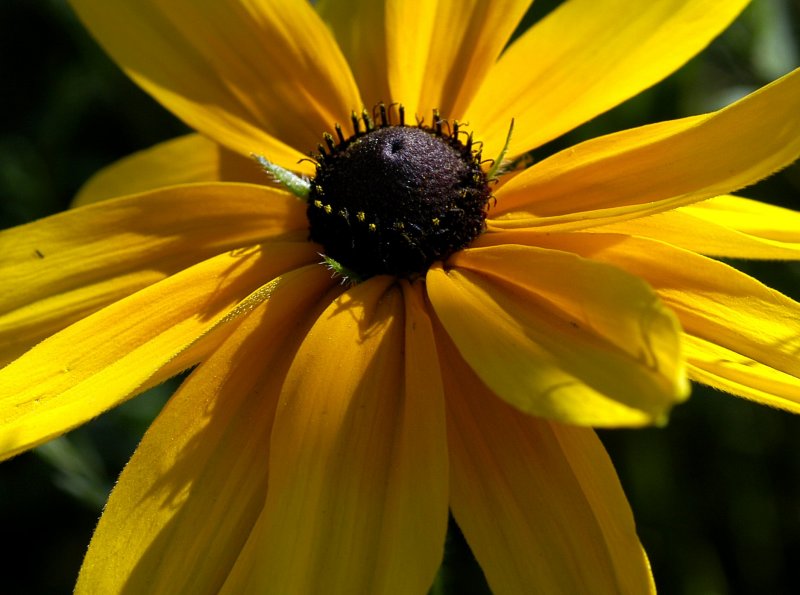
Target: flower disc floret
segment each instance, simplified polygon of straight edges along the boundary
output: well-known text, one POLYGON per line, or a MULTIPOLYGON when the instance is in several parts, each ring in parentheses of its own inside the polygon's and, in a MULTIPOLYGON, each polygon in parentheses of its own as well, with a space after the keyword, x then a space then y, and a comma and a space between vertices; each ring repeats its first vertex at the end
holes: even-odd
POLYGON ((312 240, 323 245, 326 257, 334 260, 361 278, 384 274, 408 277, 425 272, 430 265, 467 246, 485 227, 486 207, 491 194, 486 176, 480 166, 480 154, 475 151, 470 137, 462 144, 456 125, 452 134, 443 130, 442 121, 436 117, 434 127, 394 125, 373 126, 370 119, 365 118, 367 131, 357 131, 346 141, 338 128, 340 143, 335 145, 333 137, 327 136, 328 152, 320 147, 316 175, 311 186, 307 212, 312 240))

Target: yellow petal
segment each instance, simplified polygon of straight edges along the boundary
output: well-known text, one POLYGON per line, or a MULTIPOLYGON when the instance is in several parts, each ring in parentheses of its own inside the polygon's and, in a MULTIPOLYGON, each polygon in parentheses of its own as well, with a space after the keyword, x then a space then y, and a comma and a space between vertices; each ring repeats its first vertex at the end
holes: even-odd
POLYGON ((764 87, 722 110, 706 115, 650 125, 591 140, 561 152, 535 165, 497 190, 497 209, 491 214, 497 218, 490 222, 493 227, 537 227, 549 230, 580 229, 656 213, 729 192, 753 183, 792 163, 800 154, 800 69, 764 87))
POLYGON ((404 0, 388 0, 382 3, 370 0, 324 2, 320 9, 321 13, 330 23, 354 71, 362 96, 368 107, 379 101, 387 103, 398 102, 403 104, 408 111, 407 118, 412 121, 414 114, 430 118, 430 114, 421 111, 419 102, 429 57, 433 57, 433 38, 440 29, 437 19, 443 4, 448 4, 448 0, 432 0, 421 11, 419 2, 404 0), (413 23, 413 26, 398 26, 402 23, 413 23))
POLYGON ((333 0, 320 3, 319 12, 330 24, 352 68, 367 107, 379 101, 404 103, 410 118, 415 114, 430 120, 432 108, 439 109, 444 118, 459 118, 486 74, 494 63, 530 4, 530 0, 503 0, 488 2, 481 0, 437 0, 426 3, 422 11, 419 2, 408 0, 389 0, 385 3, 372 0, 333 0), (413 26, 398 26, 402 23, 413 23, 413 26))
POLYGON ((272 161, 290 168, 319 142, 321 133, 338 121, 346 121, 352 109, 361 107, 361 100, 348 67, 331 34, 309 3, 303 0, 284 0, 196 2, 185 0, 144 4, 138 0, 120 0, 112 3, 89 0, 71 0, 76 11, 107 52, 138 84, 195 130, 245 156, 253 152, 265 155, 272 161))
POLYGON ((420 3, 406 0, 387 0, 385 4, 385 27, 383 33, 386 38, 386 69, 392 101, 398 101, 405 104, 407 109, 413 114, 430 117, 420 110, 419 99, 421 95, 423 81, 426 75, 427 60, 432 51, 432 39, 441 26, 436 20, 439 2, 435 0, 422 10, 420 3), (400 26, 412 22, 414 26, 400 26))
POLYGON ((787 209, 739 197, 727 195, 714 198, 670 211, 632 220, 594 228, 586 231, 605 233, 617 233, 647 237, 710 256, 721 257, 759 259, 800 259, 800 213, 787 209))
MULTIPOLYGON (((581 234, 529 234, 540 245, 572 251, 595 260, 615 265, 646 280, 656 291, 661 299, 678 317, 684 330, 689 334, 729 350, 736 354, 795 377, 800 377, 800 360, 797 355, 800 344, 800 304, 733 268, 718 261, 653 240, 619 235, 581 234)), ((522 233, 506 235, 505 241, 525 242, 522 233)))
MULTIPOLYGON (((426 3, 425 9, 420 12, 418 2, 405 1, 410 18, 416 22, 422 14, 433 14, 435 24, 430 39, 426 40, 428 48, 427 58, 424 54, 417 73, 421 86, 416 112, 429 118, 432 109, 438 108, 443 117, 453 119, 462 118, 473 97, 495 62, 530 5, 531 0, 499 0, 488 2, 481 0, 439 0, 435 6, 426 3)), ((391 22, 390 27, 396 31, 400 42, 396 55, 401 55, 403 50, 402 40, 408 29, 391 22)), ((406 101, 402 96, 394 96, 396 101, 406 101)))
POLYGON ((489 75, 467 111, 467 116, 484 142, 484 155, 494 158, 504 144, 510 117, 516 118, 512 152, 518 155, 556 137, 633 96, 664 78, 698 53, 732 21, 747 4, 747 0, 667 0, 633 3, 628 0, 569 0, 535 25, 509 48, 489 75))
POLYGON ((451 259, 452 269, 431 268, 426 279, 433 308, 463 357, 492 391, 522 411, 577 425, 632 426, 663 422, 671 406, 686 397, 688 389, 680 353, 679 328, 672 314, 661 305, 655 293, 640 280, 616 268, 582 259, 568 253, 517 246, 499 246, 463 251, 451 259))
MULTIPOLYGON (((386 2, 371 0, 322 0, 317 5, 318 11, 331 29, 339 45, 349 64, 366 107, 370 107, 380 101, 388 103, 392 102, 388 79, 388 69, 392 66, 387 59, 386 37, 383 33, 385 26, 386 2)), ((352 106, 356 109, 362 106, 352 106)))
POLYGON ((102 169, 94 175, 82 186, 73 202, 73 206, 80 206, 111 198, 149 191, 163 187, 181 184, 222 181, 230 181, 269 184, 270 179, 255 163, 253 159, 243 157, 226 149, 198 134, 192 134, 161 143, 122 159, 102 169))
POLYGON ((403 103, 410 112, 430 119, 432 109, 439 109, 445 118, 459 118, 525 12, 530 0, 503 0, 492 2, 477 0, 441 0, 427 3, 422 11, 419 2, 408 0, 390 0, 386 3, 385 26, 388 81, 392 100, 403 103), (414 23, 413 27, 397 26, 401 23, 414 23))
POLYGON ((330 275, 317 265, 289 273, 275 284, 268 300, 243 317, 228 339, 191 374, 148 430, 117 483, 93 537, 79 579, 77 593, 168 593, 217 594, 260 512, 267 492, 268 457, 273 418, 281 383, 300 338, 312 319, 316 304, 331 285, 330 275))
POLYGON ((119 301, 72 325, 41 343, 0 371, 0 458, 7 458, 72 429, 147 388, 196 363, 224 337, 228 323, 269 296, 269 286, 256 291, 264 282, 296 267, 313 262, 318 258, 311 244, 304 242, 273 242, 263 246, 226 253, 191 267, 119 301))
POLYGON ((737 196, 721 196, 681 208, 681 212, 688 213, 695 217, 756 237, 786 243, 800 243, 800 212, 737 196))
POLYGON ((442 555, 447 521, 447 472, 443 398, 431 329, 416 288, 404 288, 405 301, 389 277, 376 277, 344 293, 316 322, 299 350, 286 379, 276 414, 270 453, 270 483, 265 508, 224 589, 224 593, 356 594, 424 594, 432 583, 442 555))
POLYGON ((307 224, 302 204, 286 193, 265 187, 233 184, 209 184, 176 187, 98 204, 62 213, 36 222, 0 232, 0 277, 5 285, 0 298, 0 364, 6 362, 37 341, 111 302, 122 298, 175 272, 220 252, 305 228, 307 224))
POLYGON ((800 378, 782 372, 708 341, 687 334, 684 340, 689 373, 692 379, 763 405, 774 407, 793 413, 800 413, 800 378))
POLYGON ((446 342, 442 354, 448 410, 448 436, 451 466, 451 508, 494 593, 567 593, 640 595, 654 592, 647 559, 637 537, 632 515, 612 465, 599 440, 590 429, 571 427, 525 415, 502 402, 486 389, 446 342))

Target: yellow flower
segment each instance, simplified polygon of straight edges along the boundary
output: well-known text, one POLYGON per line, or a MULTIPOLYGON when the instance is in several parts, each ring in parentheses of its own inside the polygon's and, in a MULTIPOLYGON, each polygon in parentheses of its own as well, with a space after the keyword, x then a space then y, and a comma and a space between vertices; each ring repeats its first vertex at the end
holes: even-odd
POLYGON ((197 366, 147 432, 109 499, 80 574, 79 593, 426 593, 440 563, 450 509, 496 593, 645 593, 654 587, 617 475, 590 426, 621 427, 663 422, 670 408, 687 396, 687 377, 788 411, 800 411, 799 305, 712 257, 797 258, 800 253, 800 214, 729 195, 794 161, 800 153, 800 71, 795 71, 719 112, 637 128, 586 142, 502 178, 489 202, 486 229, 463 248, 409 275, 377 275, 345 288, 319 263, 322 246, 308 241, 306 205, 274 185, 249 160, 253 152, 297 173, 315 174, 314 164, 297 160, 364 105, 402 103, 408 115, 439 113, 468 123, 487 158, 501 153, 512 117, 516 124, 507 157, 517 157, 636 94, 681 66, 730 23, 747 2, 735 0, 667 0, 656 2, 569 0, 503 50, 528 1, 355 2, 249 1, 72 1, 80 16, 126 73, 199 133, 171 141, 112 166, 90 181, 77 200, 85 206, 0 234, 0 362, 10 362, 0 373, 0 452, 6 458, 53 438, 188 367, 197 366))

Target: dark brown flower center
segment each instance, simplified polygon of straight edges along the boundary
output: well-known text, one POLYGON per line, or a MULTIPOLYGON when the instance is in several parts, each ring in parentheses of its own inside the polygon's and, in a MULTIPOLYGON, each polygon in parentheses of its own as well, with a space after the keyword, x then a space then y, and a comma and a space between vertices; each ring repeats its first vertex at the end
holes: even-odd
POLYGON ((340 143, 335 143, 333 137, 326 135, 328 152, 320 145, 316 175, 311 184, 307 213, 311 239, 324 247, 325 256, 339 263, 363 279, 374 275, 385 274, 409 277, 425 272, 430 265, 465 247, 484 230, 487 204, 491 194, 486 176, 480 166, 480 154, 473 150, 471 136, 462 144, 456 124, 453 132, 443 130, 443 121, 435 117, 433 127, 390 125, 385 117, 377 128, 365 115, 366 131, 358 130, 358 121, 354 117, 355 134, 346 140, 337 126, 340 143))

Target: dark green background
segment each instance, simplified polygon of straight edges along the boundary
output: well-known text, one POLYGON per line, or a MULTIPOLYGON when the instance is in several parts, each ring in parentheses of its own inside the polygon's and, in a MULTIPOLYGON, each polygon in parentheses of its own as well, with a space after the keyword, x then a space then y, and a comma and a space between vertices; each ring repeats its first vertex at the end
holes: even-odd
MULTIPOLYGON (((668 428, 601 433, 618 468, 662 594, 774 594, 799 592, 797 562, 800 558, 800 418, 697 387, 691 401, 676 409, 668 428)), ((81 183, 98 168, 134 151, 184 132, 183 126, 125 78, 85 33, 62 0, 1 0, 0 11, 0 226, 17 225, 64 209, 81 183)), ((56 442, 0 465, 0 536, 10 552, 0 556, 0 593, 68 593, 71 588, 106 494, 149 422, 175 383, 137 399, 56 442)), ((657 87, 534 153, 537 159, 585 138, 641 124, 713 110, 798 66, 800 3, 787 0, 758 0, 706 52, 657 87)), ((452 593, 483 593, 480 576, 454 533, 439 586, 452 593)), ((800 167, 795 165, 743 194, 800 209, 800 167)), ((734 264, 798 299, 800 266, 786 263, 734 264)), ((526 19, 527 26, 555 3, 539 0, 526 19)))

